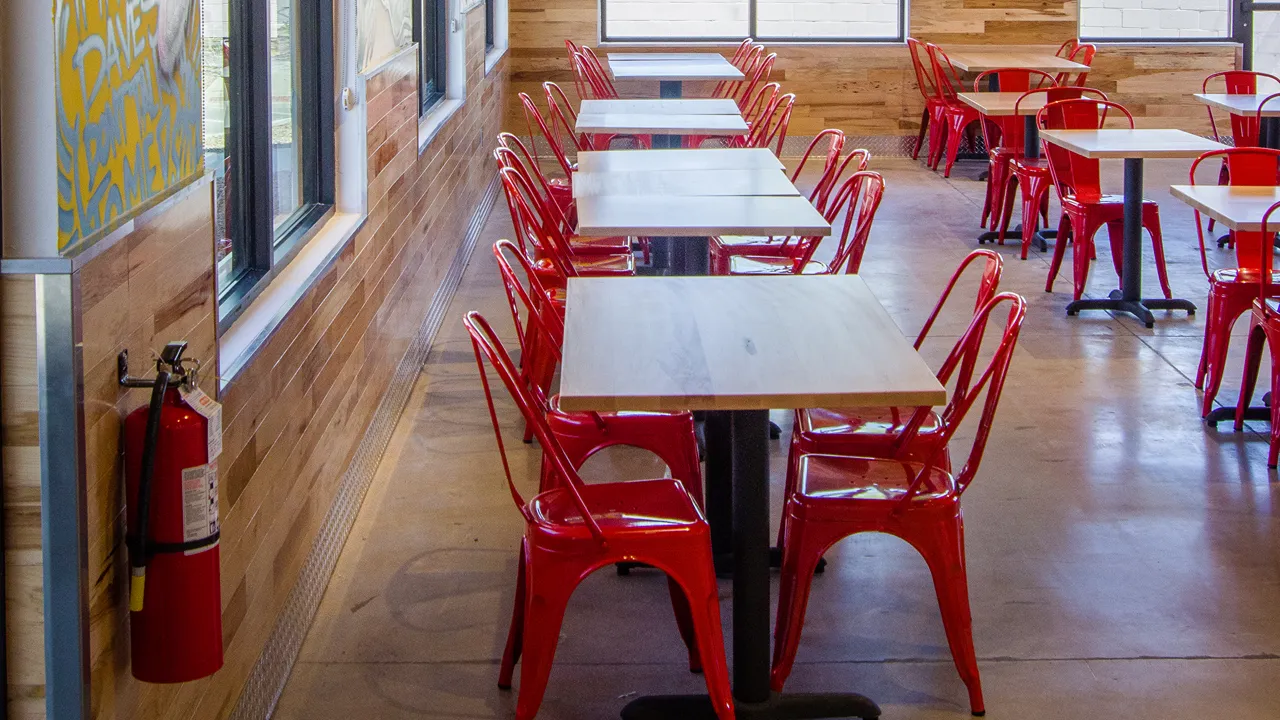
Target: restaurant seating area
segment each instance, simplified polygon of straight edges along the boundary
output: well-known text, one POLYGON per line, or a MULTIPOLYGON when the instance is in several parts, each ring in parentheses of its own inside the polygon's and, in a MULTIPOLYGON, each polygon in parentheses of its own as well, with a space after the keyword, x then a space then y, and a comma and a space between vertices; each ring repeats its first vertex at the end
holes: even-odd
POLYGON ((1270 717, 1280 710, 1259 681, 1280 670, 1263 648, 1280 630, 1257 590, 1275 586, 1269 502, 1278 440, 1263 450, 1270 409, 1249 408, 1265 349, 1280 338, 1268 253, 1280 224, 1280 150, 1249 148, 1248 139, 1273 137, 1263 90, 1232 74, 1227 96, 1202 95, 1210 108, 1233 101, 1233 147, 1177 130, 1138 128, 1131 111, 1087 83, 1097 47, 1069 41, 1056 51, 971 52, 907 40, 926 107, 913 157, 878 157, 834 127, 814 135, 797 157, 783 153, 794 96, 769 74, 775 54, 748 39, 733 53, 597 53, 566 39, 580 107, 550 80, 541 98, 520 95, 525 135, 503 132, 493 152, 506 200, 490 217, 435 349, 327 597, 279 708, 285 717, 336 717, 374 707, 400 715, 488 717, 869 717, 1270 717), (628 97, 625 79, 661 81, 660 97, 628 97), (357 599, 380 585, 395 594, 369 613, 357 599), (1140 265, 1155 266, 1158 296, 1144 300, 1140 265), (1071 289, 1053 288, 1069 249, 1071 289), (1240 408, 1214 403, 1224 379, 1240 408), (351 700, 364 687, 378 690, 372 705, 351 700), (1248 334, 1234 321, 1252 311, 1248 334))
POLYGON ((1280 719, 1280 267, 1280 3, 1189 0, 1019 4, 778 0, 469 0, 53 2, 53 13, 0 2, 0 675, 0 720, 877 720, 1280 719))

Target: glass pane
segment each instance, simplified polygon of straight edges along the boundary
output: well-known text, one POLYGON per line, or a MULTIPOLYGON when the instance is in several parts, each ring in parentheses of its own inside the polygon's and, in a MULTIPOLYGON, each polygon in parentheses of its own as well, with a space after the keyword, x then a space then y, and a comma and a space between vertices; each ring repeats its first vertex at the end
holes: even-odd
POLYGON ((1230 14, 1231 0, 1160 0, 1160 4, 1130 0, 1119 2, 1115 0, 1081 0, 1079 4, 1079 37, 1084 38, 1227 38, 1230 34, 1230 14))
POLYGON ((1280 12, 1261 12, 1255 11, 1253 15, 1253 70, 1268 73, 1275 75, 1280 75, 1280 12))
POLYGON ((233 190, 229 180, 230 164, 227 151, 227 138, 230 125, 230 42, 228 26, 229 0, 205 0, 202 12, 202 63, 203 135, 205 168, 214 175, 215 202, 214 211, 218 281, 219 289, 225 288, 236 270, 228 214, 230 194, 233 190))
POLYGON ((429 103, 437 96, 444 92, 444 62, 446 47, 444 0, 424 0, 422 4, 421 33, 420 41, 421 47, 421 90, 424 106, 429 103))
POLYGON ((269 0, 269 13, 271 125, 273 209, 273 225, 277 230, 301 204, 301 150, 298 119, 300 86, 296 55, 295 29, 298 25, 295 19, 295 0, 269 0))
POLYGON ((757 0, 757 34, 761 37, 792 38, 882 38, 895 39, 899 37, 901 12, 898 0, 839 0, 817 3, 807 0, 757 0))
POLYGON ((606 0, 606 34, 610 39, 629 38, 697 38, 701 37, 742 38, 749 34, 749 0, 665 0, 658 2, 651 0, 606 0))

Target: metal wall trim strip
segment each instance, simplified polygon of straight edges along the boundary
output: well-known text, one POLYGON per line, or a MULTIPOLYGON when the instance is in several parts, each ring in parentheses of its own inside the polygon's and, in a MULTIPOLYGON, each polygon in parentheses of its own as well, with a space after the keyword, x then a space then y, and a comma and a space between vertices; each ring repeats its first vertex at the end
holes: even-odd
POLYGON ((231 720, 264 720, 273 714, 312 622, 350 530, 437 333, 441 326, 486 221, 495 203, 499 186, 494 176, 471 220, 464 238, 431 302, 426 316, 410 347, 400 361, 349 466, 342 477, 337 494, 323 522, 299 576, 230 716, 231 720))

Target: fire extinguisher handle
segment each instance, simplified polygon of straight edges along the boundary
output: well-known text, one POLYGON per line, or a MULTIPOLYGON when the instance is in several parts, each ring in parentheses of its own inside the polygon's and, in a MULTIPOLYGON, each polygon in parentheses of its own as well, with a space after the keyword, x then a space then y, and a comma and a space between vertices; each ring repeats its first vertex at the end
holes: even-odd
POLYGON ((161 368, 155 379, 149 406, 138 489, 136 518, 138 526, 134 535, 134 545, 130 553, 131 566, 130 611, 142 611, 144 602, 146 567, 150 557, 149 532, 151 489, 155 466, 155 456, 164 398, 168 388, 170 373, 161 368))

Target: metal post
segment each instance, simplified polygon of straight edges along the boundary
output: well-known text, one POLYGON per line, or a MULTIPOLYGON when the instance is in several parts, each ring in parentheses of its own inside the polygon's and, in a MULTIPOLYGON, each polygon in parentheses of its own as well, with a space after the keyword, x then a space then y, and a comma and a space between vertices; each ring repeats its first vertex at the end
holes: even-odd
POLYGON ((707 519, 711 529, 711 538, 713 553, 717 558, 730 558, 732 554, 733 530, 732 502, 733 498, 733 457, 730 413, 723 411, 711 411, 706 414, 704 429, 706 460, 706 487, 705 498, 707 519))
POLYGON ((1136 301, 1141 299, 1142 224, 1143 190, 1143 160, 1139 158, 1126 158, 1124 162, 1124 221, 1122 290, 1124 300, 1136 301))
POLYGON ((734 696, 740 702, 763 703, 769 700, 770 644, 769 481, 768 445, 768 410, 746 410, 732 412, 734 494, 733 507, 734 526, 733 629, 734 651, 733 684, 734 696))

